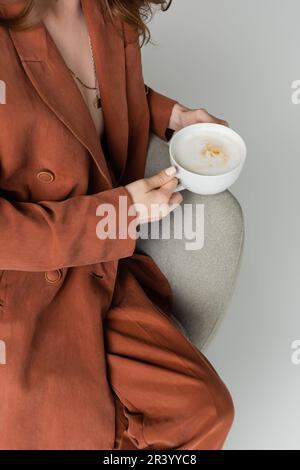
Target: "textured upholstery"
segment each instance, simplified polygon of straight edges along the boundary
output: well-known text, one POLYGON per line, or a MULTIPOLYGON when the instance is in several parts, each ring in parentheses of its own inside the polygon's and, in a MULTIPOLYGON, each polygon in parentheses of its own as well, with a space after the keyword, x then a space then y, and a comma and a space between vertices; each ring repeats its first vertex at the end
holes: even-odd
MULTIPOLYGON (((243 246, 244 232, 244 227, 242 211, 239 204, 229 191, 213 196, 200 196, 184 190, 183 195, 185 204, 204 204, 204 244, 202 249, 187 251, 186 246, 187 239, 174 239, 171 223, 171 236, 169 240, 157 239, 138 240, 138 247, 152 257, 169 280, 174 294, 174 320, 190 340, 200 349, 204 349, 214 334, 227 308, 234 289, 238 273, 243 246)), ((168 144, 151 134, 149 145, 149 151, 147 161, 146 176, 152 175, 169 165, 168 144)), ((161 229, 162 221, 151 224, 161 229)), ((149 226, 143 228, 149 231, 149 226)))

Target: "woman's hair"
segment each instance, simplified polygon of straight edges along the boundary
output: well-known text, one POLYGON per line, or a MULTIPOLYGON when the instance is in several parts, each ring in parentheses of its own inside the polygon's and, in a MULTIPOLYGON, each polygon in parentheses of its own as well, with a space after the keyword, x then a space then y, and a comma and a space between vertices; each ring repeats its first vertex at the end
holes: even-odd
MULTIPOLYGON (((151 19, 154 7, 159 5, 162 11, 167 11, 173 0, 92 0, 98 2, 103 12, 110 16, 112 20, 117 17, 134 27, 142 38, 142 45, 150 41, 150 32, 147 26, 147 22, 151 19)), ((22 12, 16 16, 9 18, 0 18, 0 25, 16 29, 24 29, 29 28, 39 23, 47 10, 55 0, 27 0, 24 8, 22 12)))

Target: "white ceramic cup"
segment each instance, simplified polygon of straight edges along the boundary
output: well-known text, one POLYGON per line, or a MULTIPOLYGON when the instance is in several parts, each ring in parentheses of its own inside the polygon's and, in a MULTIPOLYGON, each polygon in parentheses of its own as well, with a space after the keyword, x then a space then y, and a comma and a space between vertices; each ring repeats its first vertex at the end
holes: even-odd
POLYGON ((241 172, 245 162, 247 153, 246 145, 243 139, 234 131, 228 127, 216 124, 206 123, 202 124, 201 123, 188 126, 175 133, 169 143, 170 163, 177 168, 177 175, 179 182, 176 192, 186 189, 194 193, 205 195, 217 194, 226 190, 237 180, 241 172), (235 149, 236 163, 234 167, 229 169, 224 169, 224 173, 221 173, 213 175, 201 174, 188 170, 181 165, 176 161, 176 152, 180 145, 182 149, 185 144, 187 137, 199 136, 203 135, 207 139, 210 135, 213 139, 217 137, 219 142, 222 142, 222 137, 226 142, 230 141, 230 147, 235 149))

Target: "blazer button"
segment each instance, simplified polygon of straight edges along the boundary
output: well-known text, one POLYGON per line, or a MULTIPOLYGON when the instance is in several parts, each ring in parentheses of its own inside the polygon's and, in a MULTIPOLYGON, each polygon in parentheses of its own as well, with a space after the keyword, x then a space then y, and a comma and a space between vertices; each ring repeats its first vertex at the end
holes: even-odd
POLYGON ((45 183, 52 183, 55 179, 55 175, 52 171, 48 170, 42 170, 37 173, 37 179, 42 182, 45 183))
POLYGON ((45 278, 47 282, 51 284, 55 284, 59 282, 62 278, 62 272, 59 268, 59 270, 51 271, 46 272, 45 274, 45 278))

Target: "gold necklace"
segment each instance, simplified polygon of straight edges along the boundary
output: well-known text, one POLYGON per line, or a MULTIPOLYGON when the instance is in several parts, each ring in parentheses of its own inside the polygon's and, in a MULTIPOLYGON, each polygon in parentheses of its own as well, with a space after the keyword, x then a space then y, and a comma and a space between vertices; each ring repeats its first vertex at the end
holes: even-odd
POLYGON ((73 70, 68 67, 69 70, 74 78, 85 88, 96 92, 96 97, 93 103, 93 105, 96 109, 100 109, 102 105, 99 90, 99 85, 97 77, 96 69, 95 64, 93 50, 90 35, 89 37, 89 42, 92 59, 94 74, 95 82, 95 86, 93 87, 87 85, 77 76, 73 70))

